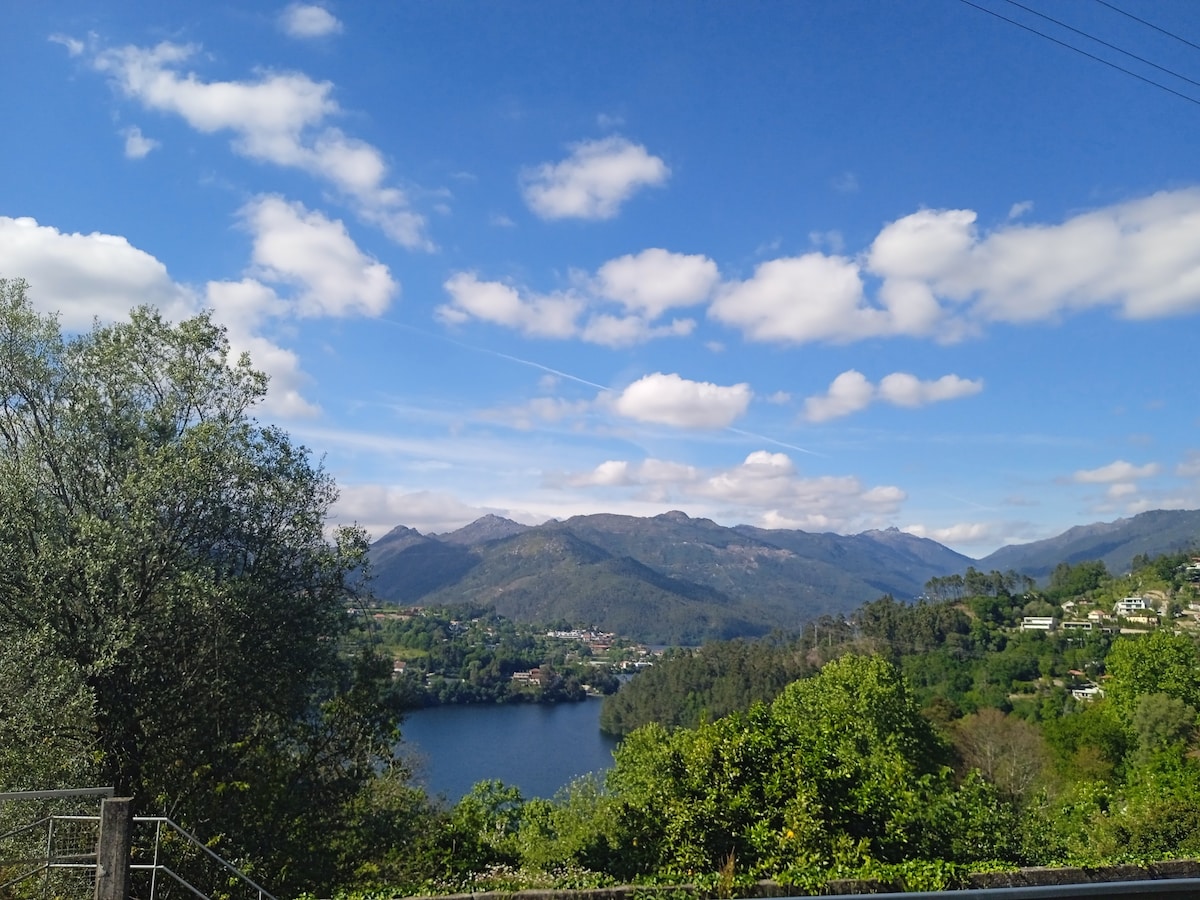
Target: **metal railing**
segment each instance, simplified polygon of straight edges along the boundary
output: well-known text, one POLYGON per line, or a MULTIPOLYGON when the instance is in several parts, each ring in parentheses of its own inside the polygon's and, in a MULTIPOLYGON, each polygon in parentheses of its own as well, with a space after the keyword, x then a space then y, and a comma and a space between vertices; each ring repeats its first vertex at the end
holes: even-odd
MULTIPOLYGON (((101 816, 92 815, 47 814, 0 834, 0 897, 40 898, 90 898, 96 890, 101 816)), ((131 896, 148 900, 172 900, 177 897, 230 900, 240 897, 256 900, 277 900, 272 894, 185 829, 167 817, 131 817, 132 836, 129 869, 131 896)), ((19 799, 49 799, 25 796, 19 799)), ((51 799, 62 799, 61 791, 51 799)))
POLYGON ((98 816, 73 814, 90 804, 112 797, 113 787, 79 789, 0 792, 0 896, 89 897, 94 893, 98 842, 98 816))
MULTIPOLYGON (((196 886, 185 875, 163 862, 164 848, 171 850, 175 839, 181 839, 183 852, 199 853, 200 862, 216 866, 219 873, 223 873, 227 883, 223 885, 222 894, 226 896, 231 889, 249 893, 261 900, 277 900, 274 896, 239 869, 221 857, 192 834, 167 817, 135 817, 133 821, 134 827, 154 825, 153 839, 144 850, 135 842, 134 861, 130 866, 131 873, 138 873, 150 879, 148 898, 155 900, 160 897, 160 876, 166 876, 172 884, 180 886, 192 896, 206 900, 211 896, 196 886), (149 853, 149 861, 138 862, 138 858, 145 859, 145 853, 149 853)), ((177 861, 176 868, 182 867, 177 861)))

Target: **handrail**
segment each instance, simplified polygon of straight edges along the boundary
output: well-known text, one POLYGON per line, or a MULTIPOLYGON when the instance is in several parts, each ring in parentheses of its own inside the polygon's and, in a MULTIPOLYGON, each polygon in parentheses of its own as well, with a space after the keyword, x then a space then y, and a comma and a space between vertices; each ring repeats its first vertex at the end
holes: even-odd
POLYGON ((65 798, 93 796, 111 798, 114 794, 114 787, 104 787, 73 789, 39 790, 7 792, 0 792, 0 802, 12 800, 61 799, 65 798))
POLYGON ((140 870, 160 870, 169 876, 201 900, 209 900, 209 898, 201 891, 172 870, 163 865, 156 864, 152 865, 131 865, 130 868, 140 870))
MULTIPOLYGON (((202 850, 221 866, 253 889, 258 892, 259 896, 268 900, 278 900, 275 897, 238 869, 217 854, 189 832, 167 817, 142 817, 134 816, 132 822, 152 822, 166 825, 173 829, 181 836, 202 850)), ((157 866, 165 872, 180 880, 172 871, 164 866, 157 866)), ((142 865, 137 868, 155 868, 142 865)), ((181 882, 186 886, 192 888, 185 882, 181 882)))
MULTIPOLYGON (((277 900, 274 896, 248 876, 204 844, 194 835, 169 818, 152 816, 136 816, 131 819, 135 823, 155 824, 154 859, 152 863, 130 863, 130 870, 151 871, 153 897, 153 881, 161 871, 200 900, 209 900, 205 894, 161 861, 159 855, 159 835, 164 826, 171 829, 188 843, 198 848, 223 869, 257 894, 260 900, 277 900)), ((95 854, 56 854, 51 857, 47 846, 47 855, 31 858, 6 860, 9 865, 24 866, 37 863, 32 869, 0 884, 0 890, 44 871, 59 868, 95 868, 95 854)), ((74 815, 50 815, 15 829, 0 837, 7 838, 48 825, 52 828, 54 821, 85 822, 99 822, 100 816, 74 815)))

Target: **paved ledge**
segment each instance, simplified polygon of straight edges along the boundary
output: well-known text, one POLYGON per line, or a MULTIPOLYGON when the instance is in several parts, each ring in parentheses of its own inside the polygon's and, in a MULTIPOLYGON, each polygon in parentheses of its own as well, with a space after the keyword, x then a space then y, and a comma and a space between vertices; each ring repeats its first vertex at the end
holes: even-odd
MULTIPOLYGON (((1200 898, 1200 860, 1178 860, 1148 864, 1144 866, 1126 865, 1102 867, 1047 867, 972 874, 968 876, 968 887, 962 890, 915 893, 902 892, 894 885, 872 879, 840 879, 830 881, 819 894, 825 896, 854 896, 889 894, 895 898, 951 898, 992 897, 1005 900, 1035 900, 1039 898, 1151 896, 1169 898, 1200 898), (1121 885, 1108 892, 1099 886, 1106 884, 1121 885)), ((579 890, 530 890, 511 892, 495 891, 409 898, 403 900, 681 900, 685 898, 712 900, 714 894, 691 885, 666 885, 644 886, 623 885, 614 887, 579 890)), ((770 881, 761 881, 754 885, 736 887, 733 897, 741 899, 811 896, 792 886, 770 881)))

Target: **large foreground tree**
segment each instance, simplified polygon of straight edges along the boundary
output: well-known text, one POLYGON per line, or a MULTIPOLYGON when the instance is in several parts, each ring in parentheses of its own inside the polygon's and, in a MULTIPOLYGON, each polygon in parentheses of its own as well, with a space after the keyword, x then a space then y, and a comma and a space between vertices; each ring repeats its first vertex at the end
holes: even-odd
POLYGON ((342 644, 353 574, 364 558, 366 535, 351 528, 326 536, 326 515, 337 494, 332 478, 281 430, 259 424, 251 415, 268 384, 245 356, 232 360, 225 333, 205 314, 174 325, 149 308, 135 309, 128 320, 67 339, 55 319, 35 312, 25 282, 0 279, 0 612, 0 639, 16 647, 36 635, 39 651, 62 662, 42 667, 80 683, 56 688, 78 708, 93 710, 92 734, 100 778, 135 797, 141 810, 167 810, 202 831, 227 835, 238 853, 296 871, 325 858, 336 841, 313 838, 304 822, 330 821, 390 762, 397 717, 384 701, 390 666, 348 659, 342 644))

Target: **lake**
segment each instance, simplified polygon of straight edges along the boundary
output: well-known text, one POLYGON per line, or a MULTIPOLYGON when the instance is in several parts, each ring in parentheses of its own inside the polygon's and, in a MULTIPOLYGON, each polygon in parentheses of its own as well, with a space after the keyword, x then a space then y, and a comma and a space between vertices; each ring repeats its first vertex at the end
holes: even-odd
POLYGON ((519 789, 524 797, 552 797, 558 789, 580 775, 609 769, 617 740, 602 734, 599 729, 600 699, 591 699, 577 703, 492 705, 451 705, 418 710, 408 714, 402 725, 402 750, 414 763, 418 780, 432 796, 441 795, 455 803, 479 780, 498 779, 519 789))

